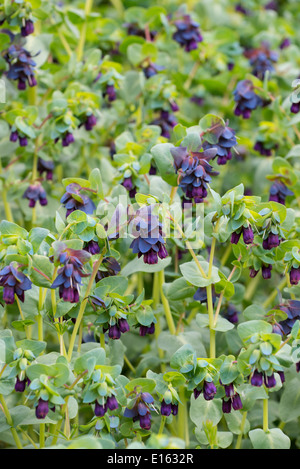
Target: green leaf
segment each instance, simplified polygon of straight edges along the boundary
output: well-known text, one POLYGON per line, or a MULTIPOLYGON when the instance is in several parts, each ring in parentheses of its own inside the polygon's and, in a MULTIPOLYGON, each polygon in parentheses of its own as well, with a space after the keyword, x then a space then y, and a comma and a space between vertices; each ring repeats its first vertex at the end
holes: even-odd
POLYGON ((139 393, 139 391, 145 392, 149 392, 150 393, 154 391, 156 384, 155 380, 146 378, 136 378, 129 382, 125 387, 129 392, 133 391, 136 387, 139 393))
POLYGON ((207 420, 211 421, 214 426, 215 426, 219 423, 223 416, 221 399, 216 398, 210 401, 205 400, 201 394, 195 401, 193 395, 191 399, 190 414, 190 418, 197 427, 201 429, 207 420))
POLYGON ((154 146, 151 150, 151 154, 152 154, 156 165, 163 180, 172 186, 178 186, 177 181, 178 177, 175 171, 174 164, 174 160, 172 155, 170 149, 174 147, 171 143, 164 143, 162 144, 158 144, 154 146))
POLYGON ((249 433, 249 436, 254 449, 290 449, 291 443, 289 437, 282 432, 279 428, 273 428, 266 432, 264 430, 260 429, 251 430, 249 433))
POLYGON ((257 334, 264 333, 271 333, 272 331, 272 325, 264 321, 260 320, 251 320, 253 321, 248 321, 244 323, 239 324, 237 328, 238 333, 240 337, 243 341, 247 340, 253 335, 259 333, 257 334))
MULTIPOLYGON (((191 261, 180 265, 180 269, 182 274, 187 281, 193 285, 197 287, 205 287, 212 284, 220 282, 220 278, 218 268, 214 266, 212 268, 211 277, 207 278, 203 277, 195 261, 193 260, 191 261)), ((208 275, 209 265, 207 261, 203 261, 198 258, 201 266, 206 275, 208 275)))

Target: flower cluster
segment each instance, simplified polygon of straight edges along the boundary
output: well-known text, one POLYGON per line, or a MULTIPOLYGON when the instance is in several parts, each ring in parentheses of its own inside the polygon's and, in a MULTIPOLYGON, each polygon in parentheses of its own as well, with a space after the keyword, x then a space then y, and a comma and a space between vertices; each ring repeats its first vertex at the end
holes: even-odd
POLYGON ((180 44, 180 46, 184 48, 187 52, 197 49, 199 43, 203 41, 202 35, 199 30, 199 24, 192 19, 190 15, 186 15, 181 19, 174 22, 176 27, 176 31, 173 35, 173 39, 180 44))
POLYGON ((43 206, 47 205, 48 201, 47 200, 47 196, 46 192, 40 183, 34 183, 36 184, 31 184, 26 190, 23 195, 23 199, 24 198, 28 199, 30 208, 34 208, 36 204, 37 201, 39 201, 40 205, 43 206))
POLYGON ((35 71, 36 63, 33 59, 31 53, 24 48, 16 44, 12 44, 8 49, 4 57, 9 66, 9 69, 6 74, 7 78, 13 80, 18 81, 18 89, 22 91, 26 89, 28 84, 31 87, 38 85, 35 76, 35 71))
POLYGON ((0 284, 3 288, 3 299, 6 304, 13 304, 15 300, 15 294, 21 302, 24 302, 25 298, 24 292, 31 289, 32 285, 31 280, 12 263, 4 267, 0 272, 0 284))
POLYGON ((81 193, 83 191, 87 189, 83 187, 76 183, 70 183, 66 188, 66 192, 62 197, 60 201, 66 209, 66 219, 74 210, 80 210, 88 214, 92 214, 96 207, 93 201, 86 195, 81 193))
POLYGON ((234 99, 236 106, 234 112, 236 116, 241 116, 245 119, 249 119, 251 115, 252 111, 259 107, 263 106, 264 102, 260 96, 254 92, 254 86, 251 80, 241 80, 237 85, 234 91, 234 99))
POLYGON ((208 185, 211 181, 213 176, 220 174, 212 168, 209 161, 215 157, 217 153, 217 149, 213 148, 202 151, 192 152, 188 151, 187 147, 179 147, 175 147, 171 149, 171 153, 174 159, 174 165, 176 172, 180 177, 180 182, 179 187, 181 187, 184 193, 186 198, 197 203, 202 203, 206 197, 208 192, 208 185))
POLYGON ((124 417, 131 418, 133 419, 133 422, 139 421, 140 427, 146 430, 150 430, 151 426, 151 406, 154 402, 154 398, 150 393, 146 392, 138 392, 132 400, 130 407, 126 407, 124 413, 124 417))
POLYGON ((165 241, 163 237, 162 225, 157 215, 153 214, 153 207, 149 206, 145 206, 137 211, 134 218, 132 228, 132 234, 135 238, 132 242, 130 246, 134 254, 138 254, 138 258, 143 257, 144 263, 149 264, 157 264, 159 258, 163 259, 167 257, 168 253, 165 246, 165 241))
POLYGON ((222 127, 217 126, 210 131, 215 136, 217 141, 214 143, 210 143, 204 140, 203 147, 204 150, 213 148, 217 150, 216 158, 219 165, 223 165, 227 163, 232 158, 232 154, 231 149, 237 145, 237 141, 236 139, 235 132, 226 125, 222 127))
POLYGON ((67 248, 58 255, 58 262, 64 265, 58 269, 57 276, 51 286, 52 289, 59 288, 59 297, 66 301, 66 302, 75 303, 79 302, 80 291, 80 287, 82 284, 82 278, 91 275, 84 272, 83 267, 89 258, 89 257, 85 251, 75 250, 67 248))

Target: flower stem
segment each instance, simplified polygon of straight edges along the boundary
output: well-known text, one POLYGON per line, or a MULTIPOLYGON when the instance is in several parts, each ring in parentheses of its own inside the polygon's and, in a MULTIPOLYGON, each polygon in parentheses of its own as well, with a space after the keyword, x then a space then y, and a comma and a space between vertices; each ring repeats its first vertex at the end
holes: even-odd
POLYGON ((71 360, 74 346, 78 330, 82 321, 86 306, 88 302, 88 298, 90 294, 96 275, 100 267, 105 254, 105 252, 103 252, 99 259, 94 263, 93 271, 90 278, 86 291, 84 299, 81 303, 77 319, 74 326, 70 341, 68 353, 67 358, 70 363, 71 360))
POLYGON ((87 28, 88 19, 86 18, 90 15, 93 5, 93 0, 86 0, 85 7, 85 21, 82 28, 79 42, 77 52, 77 60, 80 61, 82 60, 86 38, 87 28))
POLYGON ((164 272, 164 270, 161 270, 158 274, 159 283, 160 287, 160 291, 161 301, 164 309, 165 315, 169 330, 172 335, 176 335, 176 329, 171 311, 169 303, 163 292, 163 285, 165 281, 164 272))
POLYGON ((278 294, 278 291, 280 291, 286 286, 287 282, 286 278, 284 278, 278 286, 269 296, 265 301, 263 304, 263 307, 266 308, 274 301, 278 294))
POLYGON ((240 432, 238 436, 235 449, 239 449, 241 448, 241 444, 243 436, 244 430, 245 425, 247 416, 247 412, 243 412, 243 414, 240 427, 240 432))
POLYGON ((40 425, 40 449, 44 448, 45 446, 45 425, 46 424, 42 423, 40 425))
POLYGON ((13 426, 13 421, 8 408, 6 404, 5 400, 2 394, 0 394, 0 403, 8 424, 11 428, 11 432, 16 444, 17 448, 19 449, 23 449, 22 445, 16 430, 13 426))
POLYGON ((165 426, 166 418, 165 416, 161 416, 161 420, 160 427, 158 433, 158 435, 161 435, 163 432, 165 426))
POLYGON ((188 419, 188 413, 187 402, 185 396, 185 388, 181 387, 179 391, 179 395, 181 403, 178 408, 178 437, 184 440, 187 448, 189 445, 189 440, 188 419))
POLYGON ((216 354, 216 346, 214 324, 214 314, 212 296, 212 285, 210 285, 206 287, 207 295, 207 304, 209 321, 210 337, 210 358, 215 358, 216 354))
POLYGON ((269 428, 268 427, 268 399, 264 399, 263 402, 263 428, 264 432, 268 432, 269 428))

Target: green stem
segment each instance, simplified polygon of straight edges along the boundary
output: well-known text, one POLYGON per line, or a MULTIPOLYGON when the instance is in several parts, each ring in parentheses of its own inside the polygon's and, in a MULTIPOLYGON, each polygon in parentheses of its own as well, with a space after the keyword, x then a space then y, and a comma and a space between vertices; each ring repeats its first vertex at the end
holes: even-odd
POLYGON ((210 358, 215 358, 216 356, 216 342, 215 338, 214 321, 214 312, 213 308, 212 291, 212 286, 210 285, 206 287, 207 295, 207 304, 209 321, 210 337, 210 358))
POLYGON ((257 288, 258 283, 259 285, 260 278, 258 274, 256 277, 252 278, 247 287, 244 295, 244 299, 249 302, 252 298, 257 288))
POLYGON ((86 40, 87 28, 88 21, 87 18, 90 14, 93 6, 93 0, 86 0, 85 9, 85 21, 82 28, 79 42, 77 52, 77 61, 81 61, 83 56, 85 43, 86 40))
POLYGON ((11 209, 7 197, 7 189, 6 189, 4 184, 3 183, 2 195, 3 205, 4 203, 5 216, 7 220, 8 221, 13 222, 13 218, 11 209))
POLYGON ((264 399, 263 402, 263 428, 264 432, 268 432, 269 431, 268 424, 268 399, 264 399))
POLYGON ((46 424, 42 423, 40 425, 40 449, 45 447, 45 425, 46 424))
POLYGON ((164 309, 165 315, 169 330, 172 335, 176 335, 176 329, 171 311, 169 303, 163 292, 163 284, 165 283, 164 270, 161 270, 158 274, 159 283, 160 287, 160 293, 162 304, 164 309))
POLYGON ((87 303, 88 303, 88 298, 90 294, 96 275, 100 267, 105 254, 105 252, 103 252, 103 253, 99 259, 94 264, 93 271, 91 275, 83 301, 81 303, 77 319, 74 326, 70 341, 68 353, 67 358, 70 363, 71 360, 74 346, 78 330, 82 321, 87 303))
POLYGON ((126 355, 124 353, 124 361, 130 370, 135 374, 136 372, 136 370, 126 355))
POLYGON ((6 404, 5 400, 2 394, 0 394, 0 402, 2 406, 2 408, 8 424, 11 428, 11 432, 15 442, 18 449, 23 449, 22 445, 16 430, 17 429, 13 428, 13 421, 8 408, 6 404))
POLYGON ((100 342, 101 348, 105 349, 105 335, 102 331, 100 334, 100 342))
POLYGON ((241 448, 241 444, 243 436, 244 430, 245 425, 247 416, 247 412, 243 412, 243 414, 240 427, 240 432, 238 436, 235 449, 239 449, 241 448))
POLYGON ((274 290, 265 301, 263 304, 263 307, 266 308, 275 300, 278 294, 278 290, 280 291, 286 286, 287 282, 286 278, 284 278, 278 286, 277 289, 274 290))
POLYGON ((161 416, 161 421, 158 433, 158 435, 161 435, 163 432, 165 426, 166 418, 165 416, 161 416))
POLYGON ((186 449, 189 445, 189 440, 188 419, 188 413, 187 402, 185 396, 185 388, 181 387, 179 391, 179 395, 181 403, 179 403, 178 412, 178 429, 177 434, 178 432, 178 437, 185 441, 186 447, 186 449))

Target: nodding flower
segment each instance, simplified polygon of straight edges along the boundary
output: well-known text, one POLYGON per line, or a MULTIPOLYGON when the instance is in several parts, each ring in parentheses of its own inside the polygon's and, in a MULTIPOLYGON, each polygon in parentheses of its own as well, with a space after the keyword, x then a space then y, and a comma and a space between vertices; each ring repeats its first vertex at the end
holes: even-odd
POLYGON ((89 259, 89 255, 86 251, 67 249, 61 253, 59 257, 60 263, 64 265, 58 270, 56 278, 50 288, 59 288, 59 297, 66 301, 66 302, 75 303, 79 302, 80 291, 80 287, 82 284, 82 278, 91 275, 84 272, 83 267, 84 263, 89 259))
POLYGON ((143 257, 144 262, 147 264, 158 264, 158 258, 163 259, 167 257, 168 253, 165 246, 165 241, 163 238, 162 224, 160 222, 158 217, 152 213, 152 206, 146 206, 137 211, 133 221, 133 227, 135 239, 131 243, 130 247, 133 253, 138 254, 138 258, 143 257))
POLYGON ((6 304, 13 304, 15 300, 15 294, 19 299, 20 301, 24 302, 25 298, 24 292, 32 288, 32 283, 30 279, 22 272, 11 263, 10 265, 4 267, 0 272, 0 286, 3 286, 3 299, 6 304))
POLYGON ((188 52, 197 49, 199 43, 203 41, 203 38, 201 34, 199 29, 199 25, 197 22, 193 21, 190 15, 184 15, 182 19, 175 21, 176 32, 173 35, 173 39, 183 48, 188 52))
POLYGON ((181 187, 184 193, 186 198, 197 203, 202 203, 208 194, 208 185, 211 181, 213 176, 220 174, 215 171, 208 161, 216 157, 217 153, 217 148, 211 148, 203 151, 191 152, 188 151, 187 147, 178 146, 180 147, 175 147, 170 150, 173 157, 175 170, 180 176, 180 180, 179 187, 181 187))
POLYGON ((254 86, 251 80, 243 80, 239 81, 233 93, 234 95, 234 99, 236 103, 235 111, 234 112, 236 116, 241 116, 245 119, 250 118, 252 111, 264 104, 264 102, 261 97, 256 94, 254 90, 254 86))
POLYGON ((40 183, 36 183, 29 186, 26 190, 23 195, 23 199, 24 198, 28 199, 30 208, 34 208, 36 205, 36 203, 38 200, 41 206, 45 206, 48 204, 46 191, 44 189, 40 183))
POLYGON ((146 392, 137 393, 134 401, 134 405, 130 408, 126 408, 124 412, 124 417, 131 418, 133 419, 133 422, 138 421, 142 429, 149 430, 151 429, 151 416, 150 405, 154 403, 154 399, 150 393, 146 392))
POLYGON ((35 71, 36 63, 33 59, 31 53, 24 48, 19 45, 13 44, 8 48, 4 57, 9 66, 9 69, 6 74, 7 78, 9 79, 18 81, 18 89, 21 91, 26 90, 27 86, 33 87, 37 85, 37 82, 35 76, 35 71))
POLYGON ((76 183, 71 183, 65 188, 66 192, 62 197, 60 201, 66 209, 66 219, 74 210, 80 210, 90 215, 92 214, 96 207, 93 201, 86 195, 81 193, 85 188, 76 183))

